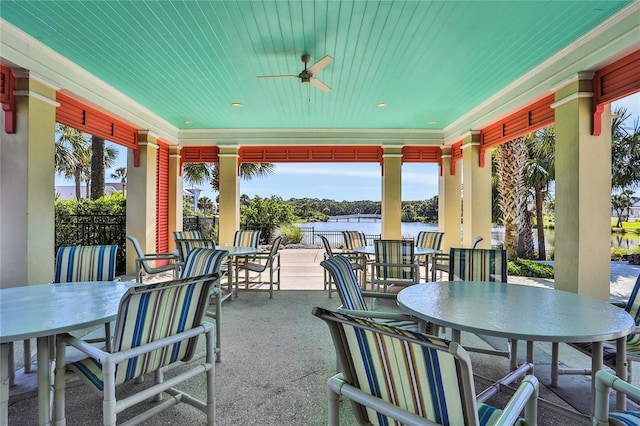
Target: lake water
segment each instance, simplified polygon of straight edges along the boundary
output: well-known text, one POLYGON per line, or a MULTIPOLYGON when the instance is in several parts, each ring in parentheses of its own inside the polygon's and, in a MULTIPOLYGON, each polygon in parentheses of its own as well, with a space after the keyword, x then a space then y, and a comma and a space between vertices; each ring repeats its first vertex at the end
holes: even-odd
MULTIPOLYGON (((299 224, 295 226, 306 228, 314 228, 315 233, 328 232, 338 232, 346 230, 358 230, 362 231, 367 235, 377 235, 381 234, 381 222, 377 221, 363 220, 359 222, 354 220, 349 222, 344 221, 334 222, 318 222, 299 224)), ((403 222, 401 225, 401 231, 403 238, 416 238, 419 232, 424 231, 438 231, 437 224, 428 224, 417 222, 403 222)), ((612 234, 612 247, 618 247, 630 249, 640 245, 640 235, 636 234, 628 234, 623 237, 617 234, 612 234)), ((504 242, 504 227, 493 227, 491 236, 492 240, 491 245, 498 245, 504 242)), ((555 237, 554 230, 548 228, 545 232, 545 241, 547 249, 553 249, 555 237)), ((534 229, 534 244, 537 249, 537 241, 536 232, 534 229)))

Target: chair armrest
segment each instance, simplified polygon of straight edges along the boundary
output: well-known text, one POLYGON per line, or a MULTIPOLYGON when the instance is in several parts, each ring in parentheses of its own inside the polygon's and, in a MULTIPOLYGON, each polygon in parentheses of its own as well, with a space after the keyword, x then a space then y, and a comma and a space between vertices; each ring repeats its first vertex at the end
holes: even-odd
POLYGON ((57 334, 56 339, 63 341, 66 345, 71 346, 77 349, 87 355, 101 362, 110 354, 107 352, 101 350, 81 339, 70 335, 67 333, 62 334, 58 335, 57 334))
POLYGON ((145 254, 145 256, 136 258, 136 261, 142 261, 163 260, 176 260, 178 256, 176 256, 171 253, 158 253, 156 254, 145 254))
POLYGON ((628 304, 624 301, 611 301, 610 304, 620 308, 625 309, 627 305, 628 304))
POLYGON ((397 293, 387 293, 371 291, 361 291, 362 296, 365 297, 379 298, 392 299, 397 299, 397 293))
POLYGON ((342 308, 338 308, 337 311, 338 312, 348 315, 367 318, 376 318, 380 319, 401 320, 414 321, 416 322, 421 321, 417 318, 413 317, 409 315, 396 313, 392 312, 372 311, 366 310, 351 310, 342 308))
POLYGON ((520 413, 525 409, 525 425, 534 425, 536 418, 537 404, 539 389, 539 383, 537 377, 527 374, 503 410, 502 414, 496 421, 495 425, 513 425, 517 424, 520 417, 520 413))

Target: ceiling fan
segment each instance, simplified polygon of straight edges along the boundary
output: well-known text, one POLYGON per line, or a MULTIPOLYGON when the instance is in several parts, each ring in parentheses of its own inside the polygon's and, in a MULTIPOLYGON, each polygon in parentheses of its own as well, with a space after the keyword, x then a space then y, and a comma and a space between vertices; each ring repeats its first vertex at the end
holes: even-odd
POLYGON ((328 92, 332 89, 314 76, 332 62, 333 58, 330 56, 325 56, 314 64, 307 68, 307 65, 311 59, 310 55, 304 54, 306 55, 302 55, 301 59, 305 66, 304 70, 297 75, 283 75, 263 76, 259 76, 256 78, 299 78, 303 84, 309 84, 317 88, 326 92, 328 92))

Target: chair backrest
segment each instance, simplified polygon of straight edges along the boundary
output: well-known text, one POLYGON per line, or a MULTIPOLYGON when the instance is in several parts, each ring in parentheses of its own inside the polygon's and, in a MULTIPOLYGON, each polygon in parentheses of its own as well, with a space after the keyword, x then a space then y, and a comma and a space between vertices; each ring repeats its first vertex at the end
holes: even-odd
POLYGON ((321 240, 326 253, 327 257, 329 257, 333 256, 333 252, 330 244, 327 238, 323 235, 319 235, 319 237, 321 240))
POLYGON ((450 248, 449 257, 449 280, 454 281, 492 281, 507 282, 507 255, 506 250, 489 249, 450 248))
POLYGON ((640 297, 638 297, 640 290, 640 274, 637 279, 627 302, 626 301, 625 310, 634 318, 636 326, 640 326, 640 297))
MULTIPOLYGON (((357 318, 314 307, 312 313, 326 322, 329 327, 342 371, 346 383, 410 413, 418 415, 438 424, 449 425, 479 425, 471 363, 468 354, 456 343, 445 342, 436 337, 397 328, 362 318, 357 318)), ((351 400, 359 424, 398 424, 393 419, 351 400)))
POLYGON ((235 232, 234 237, 233 246, 247 247, 258 248, 261 232, 262 231, 256 230, 239 230, 235 232))
POLYGON ((180 278, 184 278, 195 277, 203 275, 219 274, 221 266, 223 262, 230 253, 226 250, 220 250, 208 248, 193 248, 188 254, 180 270, 180 278))
POLYGON ((415 263, 415 250, 413 240, 374 240, 375 250, 375 272, 377 277, 385 278, 414 279, 415 269, 401 266, 398 265, 411 265, 415 263))
POLYGON ((270 249, 269 254, 269 261, 270 263, 273 259, 273 258, 278 251, 280 247, 281 243, 283 239, 283 236, 279 236, 274 239, 274 240, 270 249))
POLYGON ((367 246, 366 237, 363 231, 341 231, 344 237, 345 243, 345 249, 352 250, 358 247, 367 246))
MULTIPOLYGON (((209 300, 211 288, 219 278, 216 274, 201 277, 150 284, 130 288, 121 299, 117 318, 115 322, 113 352, 123 351, 165 338, 201 325, 209 300)), ((194 354, 197 343, 197 336, 185 342, 181 342, 132 358, 116 367, 116 385, 123 383, 177 361, 188 361, 194 354)))
POLYGON ((474 249, 475 249, 480 242, 483 241, 483 237, 482 236, 478 236, 472 241, 471 248, 474 249))
POLYGON ((203 236, 201 231, 197 230, 192 230, 194 231, 174 231, 173 233, 174 237, 174 241, 178 240, 179 239, 203 239, 203 236))
POLYGON ((422 231, 418 233, 416 241, 416 246, 422 248, 426 248, 430 249, 441 250, 440 249, 444 234, 443 232, 436 232, 422 231))
POLYGON ((212 240, 202 239, 176 239, 176 245, 178 252, 179 261, 184 262, 189 252, 195 248, 215 248, 215 244, 212 240))
POLYGON ((115 272, 117 245, 98 245, 94 246, 64 246, 59 248, 56 257, 56 262, 54 278, 54 283, 89 281, 111 281, 115 279, 115 272))
POLYGON ((320 263, 328 272, 336 285, 342 304, 342 308, 353 310, 368 310, 368 309, 360 289, 357 277, 349 260, 339 253, 324 260, 320 263))

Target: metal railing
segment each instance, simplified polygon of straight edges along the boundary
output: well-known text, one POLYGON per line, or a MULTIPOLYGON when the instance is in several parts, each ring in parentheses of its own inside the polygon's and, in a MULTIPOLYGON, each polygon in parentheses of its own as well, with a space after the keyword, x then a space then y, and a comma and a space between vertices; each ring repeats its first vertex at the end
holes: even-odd
MULTIPOLYGON (((314 227, 299 227, 302 234, 302 244, 322 246, 322 244, 318 236, 320 235, 325 236, 333 248, 344 248, 344 237, 341 231, 320 231, 316 232, 314 227)), ((365 236, 367 240, 367 245, 374 245, 373 241, 381 238, 381 234, 366 234, 365 236)))
POLYGON ((93 245, 99 245, 116 244, 118 248, 116 256, 116 275, 123 275, 126 271, 126 215, 67 215, 57 214, 55 220, 55 245, 54 258, 60 246, 93 245))

